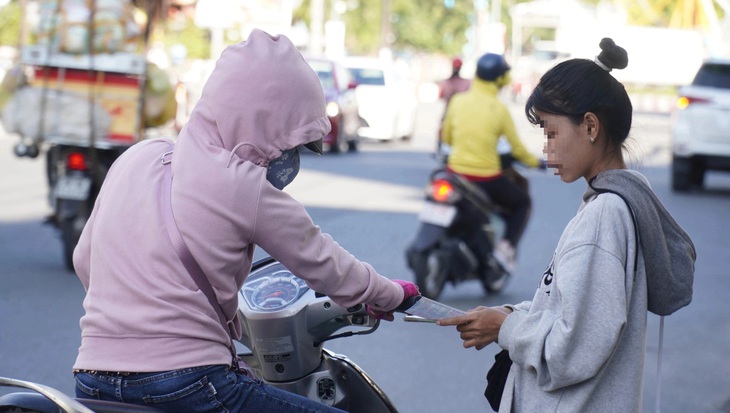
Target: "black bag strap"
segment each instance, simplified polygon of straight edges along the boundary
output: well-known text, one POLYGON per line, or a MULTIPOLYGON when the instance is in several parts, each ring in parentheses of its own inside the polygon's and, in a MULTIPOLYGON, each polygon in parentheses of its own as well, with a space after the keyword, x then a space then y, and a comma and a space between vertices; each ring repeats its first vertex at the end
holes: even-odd
POLYGON ((512 361, 507 350, 502 350, 495 354, 495 362, 489 370, 486 377, 487 381, 487 385, 484 394, 491 407, 496 413, 499 409, 507 379, 512 365, 512 361))
POLYGON ((233 339, 236 335, 235 323, 239 322, 236 315, 231 321, 227 319, 217 299, 213 288, 204 272, 192 255, 187 247, 183 238, 175 221, 171 204, 172 174, 171 165, 173 152, 172 148, 161 156, 161 162, 164 168, 164 174, 162 204, 165 225, 169 236, 178 257, 198 287, 205 295, 217 314, 220 322, 223 327, 228 333, 230 340, 229 349, 233 358, 233 367, 240 367, 238 358, 233 339))

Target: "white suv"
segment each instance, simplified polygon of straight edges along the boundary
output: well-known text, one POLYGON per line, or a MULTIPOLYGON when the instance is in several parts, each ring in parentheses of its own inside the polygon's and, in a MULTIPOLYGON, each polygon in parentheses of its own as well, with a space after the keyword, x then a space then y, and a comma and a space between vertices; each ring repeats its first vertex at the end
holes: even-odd
POLYGON ((672 171, 672 188, 677 191, 685 191, 694 186, 702 187, 706 170, 730 171, 730 59, 709 59, 702 64, 691 85, 682 87, 678 90, 679 96, 672 121, 673 154, 672 171))

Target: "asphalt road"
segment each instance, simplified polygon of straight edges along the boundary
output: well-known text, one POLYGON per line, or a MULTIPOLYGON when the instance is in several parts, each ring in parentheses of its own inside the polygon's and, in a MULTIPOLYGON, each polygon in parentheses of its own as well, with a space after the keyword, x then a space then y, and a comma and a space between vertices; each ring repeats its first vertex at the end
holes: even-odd
MULTIPOLYGON (((60 240, 55 229, 42 223, 49 212, 42 160, 17 159, 10 153, 15 138, 0 134, 0 375, 38 382, 73 394, 71 368, 79 342, 78 320, 82 313, 83 290, 75 275, 63 269, 60 240)), ((664 413, 709 413, 730 412, 730 362, 727 357, 730 340, 729 270, 730 220, 727 215, 730 198, 730 178, 721 174, 709 174, 707 191, 675 195, 668 187, 668 116, 637 114, 630 146, 634 166, 648 176, 657 194, 694 240, 698 252, 694 300, 690 306, 666 319, 660 383, 662 407, 664 413)), ((415 232, 425 179, 436 164, 430 154, 440 113, 438 104, 423 104, 419 109, 418 128, 412 142, 362 143, 359 153, 302 157, 302 172, 287 190, 304 203, 316 222, 350 252, 392 278, 413 279, 402 254, 415 232)), ((385 324, 374 334, 329 342, 327 348, 350 357, 386 391, 401 412, 484 412, 490 410, 482 394, 487 370, 497 349, 494 345, 480 351, 463 349, 455 330, 422 323, 405 323, 399 319, 385 324)), ((447 288, 442 297, 443 302, 466 310, 477 306, 519 302, 531 298, 565 225, 577 209, 586 183, 565 184, 548 172, 527 171, 535 210, 522 242, 516 275, 501 296, 485 296, 477 282, 447 288)), ((647 360, 645 368, 644 412, 654 411, 657 377, 658 317, 650 316, 647 340, 647 360)), ((514 106, 515 116, 524 141, 537 154, 542 149, 542 133, 524 122, 519 106, 514 106)))

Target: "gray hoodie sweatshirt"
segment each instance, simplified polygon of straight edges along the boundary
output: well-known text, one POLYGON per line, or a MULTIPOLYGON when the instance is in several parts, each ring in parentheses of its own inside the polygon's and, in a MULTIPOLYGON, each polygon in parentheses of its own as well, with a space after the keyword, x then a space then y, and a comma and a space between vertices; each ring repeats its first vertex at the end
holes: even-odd
POLYGON ((653 193, 645 177, 635 171, 611 170, 600 174, 590 181, 578 213, 565 228, 549 266, 543 275, 533 300, 513 306, 515 311, 506 318, 499 334, 499 345, 510 352, 513 363, 507 382, 499 412, 639 412, 641 408, 643 370, 645 355, 647 310, 665 316, 691 302, 695 255, 691 240, 672 218, 653 193))

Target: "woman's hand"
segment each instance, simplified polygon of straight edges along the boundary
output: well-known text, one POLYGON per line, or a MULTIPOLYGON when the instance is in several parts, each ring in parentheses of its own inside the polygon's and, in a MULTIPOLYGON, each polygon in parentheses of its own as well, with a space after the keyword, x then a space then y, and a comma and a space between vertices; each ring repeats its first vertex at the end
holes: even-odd
POLYGON ((394 321, 394 311, 399 311, 403 312, 414 304, 415 302, 414 298, 418 297, 421 295, 417 285, 411 282, 402 280, 391 280, 396 284, 400 285, 404 291, 404 298, 400 305, 396 309, 386 312, 379 311, 374 309, 369 305, 366 305, 366 311, 368 315, 377 319, 389 321, 394 321))
POLYGON ((512 310, 505 307, 485 307, 481 306, 471 310, 466 315, 438 320, 437 324, 441 326, 456 326, 457 331, 459 331, 461 339, 464 340, 464 348, 474 347, 479 350, 496 341, 503 321, 512 310))

